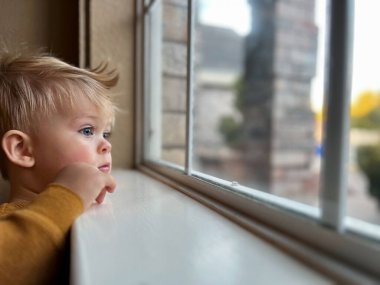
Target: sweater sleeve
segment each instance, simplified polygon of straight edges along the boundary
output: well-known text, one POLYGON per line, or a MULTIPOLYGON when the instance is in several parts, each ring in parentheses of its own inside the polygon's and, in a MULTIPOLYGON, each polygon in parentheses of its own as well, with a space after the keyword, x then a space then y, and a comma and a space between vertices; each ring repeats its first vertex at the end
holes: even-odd
POLYGON ((79 196, 70 190, 60 185, 49 185, 46 190, 39 194, 37 198, 26 207, 0 218, 0 284, 13 284, 17 285, 26 284, 49 284, 51 279, 56 273, 59 262, 59 257, 64 246, 66 236, 73 222, 83 211, 83 204, 79 196))

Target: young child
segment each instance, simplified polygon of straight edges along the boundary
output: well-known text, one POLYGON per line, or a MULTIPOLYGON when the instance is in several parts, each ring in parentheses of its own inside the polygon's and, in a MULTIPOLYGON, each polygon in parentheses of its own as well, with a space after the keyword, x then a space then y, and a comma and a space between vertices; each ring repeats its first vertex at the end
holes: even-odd
POLYGON ((0 118, 1 156, 0 167, 3 178, 9 180, 11 191, 9 203, 0 204, 0 284, 57 284, 54 280, 60 265, 60 259, 68 231, 74 220, 94 202, 102 203, 107 192, 114 192, 115 182, 111 175, 111 145, 109 139, 114 117, 115 107, 111 101, 109 89, 117 83, 117 77, 114 72, 105 72, 105 66, 93 71, 84 70, 67 64, 56 58, 47 55, 27 56, 13 56, 5 54, 0 56, 0 118))

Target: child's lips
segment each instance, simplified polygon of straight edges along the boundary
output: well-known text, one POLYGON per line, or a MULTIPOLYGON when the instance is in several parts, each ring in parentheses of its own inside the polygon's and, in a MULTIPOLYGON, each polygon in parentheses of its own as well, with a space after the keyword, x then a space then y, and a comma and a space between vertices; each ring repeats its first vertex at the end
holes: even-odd
POLYGON ((102 172, 106 173, 110 173, 111 169, 111 164, 109 163, 105 163, 107 164, 104 164, 98 167, 98 169, 102 172))

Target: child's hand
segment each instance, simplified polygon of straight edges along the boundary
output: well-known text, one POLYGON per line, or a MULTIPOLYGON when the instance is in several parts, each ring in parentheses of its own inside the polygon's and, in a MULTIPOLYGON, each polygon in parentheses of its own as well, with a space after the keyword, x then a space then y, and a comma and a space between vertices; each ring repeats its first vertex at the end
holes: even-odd
POLYGON ((76 163, 65 167, 60 171, 55 179, 52 183, 59 184, 68 188, 79 195, 82 199, 85 209, 89 208, 90 205, 95 201, 98 203, 102 203, 104 199, 107 192, 111 193, 114 192, 116 185, 114 178, 109 174, 104 173, 99 170, 95 167, 88 164, 82 163, 76 163))

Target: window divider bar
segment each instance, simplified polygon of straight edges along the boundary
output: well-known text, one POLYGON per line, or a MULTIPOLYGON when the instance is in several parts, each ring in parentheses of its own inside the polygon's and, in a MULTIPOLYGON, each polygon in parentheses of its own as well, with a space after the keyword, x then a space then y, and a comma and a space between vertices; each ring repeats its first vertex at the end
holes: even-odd
POLYGON ((330 0, 330 11, 328 36, 327 67, 326 73, 325 96, 327 107, 324 111, 325 119, 324 156, 321 180, 321 208, 322 212, 321 223, 334 229, 341 233, 344 229, 344 220, 346 213, 347 169, 349 138, 349 118, 351 85, 352 65, 353 27, 354 4, 354 0, 348 0, 338 1, 330 0))
POLYGON ((152 9, 153 5, 157 3, 159 1, 157 0, 152 0, 149 2, 150 3, 146 5, 144 9, 144 14, 148 13, 149 10, 152 9))
POLYGON ((150 83, 151 79, 150 68, 146 65, 150 64, 151 58, 149 48, 151 46, 150 29, 150 21, 151 21, 149 13, 145 14, 143 19, 144 23, 144 37, 143 41, 144 41, 143 51, 144 55, 143 69, 144 83, 143 81, 144 99, 143 111, 142 113, 144 126, 143 129, 143 158, 144 160, 149 153, 148 150, 148 141, 149 137, 148 134, 150 127, 150 120, 148 117, 149 111, 148 113, 150 102, 150 95, 151 89, 150 83))
POLYGON ((145 47, 144 43, 145 33, 144 29, 145 27, 145 16, 143 13, 144 5, 144 1, 136 1, 135 6, 136 17, 135 28, 135 44, 134 48, 135 58, 135 74, 134 76, 136 100, 135 101, 135 115, 134 117, 135 121, 134 132, 135 136, 134 145, 134 166, 136 167, 141 164, 143 157, 143 149, 144 137, 143 133, 145 124, 144 119, 144 112, 143 108, 144 104, 144 74, 145 52, 145 47))
POLYGON ((192 131, 193 123, 193 68, 193 50, 194 16, 194 0, 188 0, 188 7, 187 30, 188 35, 187 48, 187 70, 186 105, 186 147, 185 168, 185 172, 187 175, 191 175, 192 169, 192 147, 193 129, 192 131))

